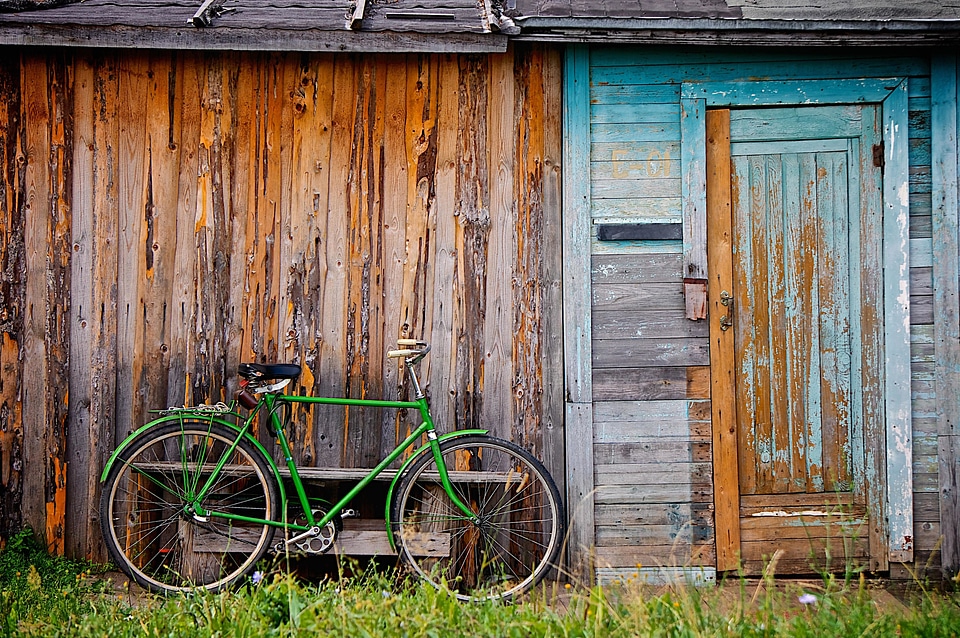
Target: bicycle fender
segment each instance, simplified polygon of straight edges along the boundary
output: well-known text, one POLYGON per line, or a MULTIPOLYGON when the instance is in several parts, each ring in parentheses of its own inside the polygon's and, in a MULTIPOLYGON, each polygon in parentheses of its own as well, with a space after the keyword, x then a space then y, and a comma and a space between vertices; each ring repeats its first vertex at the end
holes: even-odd
MULTIPOLYGON (((195 418, 216 423, 237 432, 241 431, 235 423, 208 413, 184 411, 173 414, 168 414, 147 423, 126 437, 110 456, 101 474, 100 483, 104 482, 108 474, 122 451, 128 447, 134 439, 151 428, 170 421, 178 422, 185 418, 195 418)), ((285 489, 276 464, 272 457, 258 440, 247 433, 243 437, 253 445, 266 459, 273 473, 278 485, 282 504, 286 503, 285 489)), ((233 411, 228 414, 243 418, 233 411)))
MULTIPOLYGON (((397 551, 392 530, 391 514, 393 493, 401 477, 405 474, 408 467, 423 454, 430 450, 430 443, 428 442, 416 450, 402 465, 392 480, 388 489, 386 498, 385 515, 386 529, 389 543, 392 550, 397 551)), ((467 429, 465 430, 460 430, 440 435, 437 439, 438 444, 454 438, 470 435, 485 435, 489 434, 489 430, 477 429, 467 429)))

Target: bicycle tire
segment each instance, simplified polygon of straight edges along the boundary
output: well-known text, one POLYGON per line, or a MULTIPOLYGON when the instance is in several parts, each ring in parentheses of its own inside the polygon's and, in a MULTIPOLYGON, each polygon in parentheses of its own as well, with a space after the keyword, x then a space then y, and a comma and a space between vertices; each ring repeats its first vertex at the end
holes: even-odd
POLYGON ((563 519, 560 495, 554 481, 542 464, 527 451, 510 442, 483 435, 470 435, 441 442, 440 451, 448 468, 452 485, 459 498, 474 511, 476 520, 472 521, 453 502, 441 486, 434 455, 428 451, 402 475, 391 507, 393 531, 399 555, 420 577, 436 587, 449 589, 461 600, 511 599, 533 588, 555 564, 563 539, 563 519))
MULTIPOLYGON (((251 571, 268 550, 275 531, 271 525, 239 522, 221 518, 193 516, 188 510, 189 494, 199 490, 206 482, 212 469, 236 438, 236 432, 228 427, 207 421, 177 419, 144 432, 121 452, 104 483, 100 506, 101 527, 109 553, 118 566, 139 585, 159 593, 188 591, 200 588, 215 591, 229 587, 251 571)), ((278 485, 269 463, 249 441, 241 440, 200 506, 205 509, 273 521, 280 510, 278 485)))

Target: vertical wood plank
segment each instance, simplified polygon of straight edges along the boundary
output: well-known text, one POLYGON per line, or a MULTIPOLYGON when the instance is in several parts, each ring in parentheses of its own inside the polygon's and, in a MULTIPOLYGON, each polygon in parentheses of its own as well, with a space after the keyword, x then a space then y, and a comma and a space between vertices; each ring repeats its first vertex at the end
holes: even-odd
POLYGON ((857 208, 851 209, 847 188, 836 186, 848 184, 848 163, 842 156, 830 154, 822 157, 823 171, 830 177, 821 185, 820 208, 829 212, 821 216, 823 225, 818 261, 821 296, 820 307, 830 309, 821 315, 820 331, 824 339, 821 356, 823 373, 821 377, 823 446, 822 450, 823 484, 819 487, 828 491, 846 491, 852 489, 852 467, 849 435, 851 426, 859 426, 859 420, 854 421, 851 408, 850 351, 850 330, 849 311, 851 300, 848 274, 851 267, 848 245, 850 234, 847 210, 859 210, 859 197, 853 200, 857 208))
MULTIPOLYGON (((279 357, 281 361, 300 364, 303 371, 298 382, 302 390, 311 393, 314 380, 310 366, 305 364, 311 339, 307 326, 313 313, 313 300, 309 287, 309 273, 316 232, 314 225, 312 181, 313 167, 309 165, 314 154, 311 148, 318 136, 319 124, 316 120, 315 70, 306 57, 288 56, 284 59, 283 76, 283 92, 286 97, 281 138, 281 216, 279 230, 277 264, 282 283, 278 292, 279 332, 279 357)), ((303 406, 292 406, 288 431, 290 438, 297 443, 293 454, 298 463, 312 465, 314 454, 314 423, 309 409, 303 406)))
MULTIPOLYGON (((73 255, 71 263, 71 307, 70 376, 71 398, 69 408, 70 435, 67 442, 67 499, 72 513, 68 518, 65 551, 70 556, 94 556, 103 561, 96 538, 99 534, 97 498, 99 471, 105 460, 105 454, 112 440, 105 441, 93 418, 94 369, 92 365, 95 339, 94 278, 95 251, 98 247, 95 235, 94 170, 80 171, 73 183, 72 201, 75 208, 72 219, 73 255)), ((74 61, 74 113, 93 112, 95 72, 90 60, 79 57, 74 61)), ((80 166, 95 167, 94 120, 88 117, 77 117, 73 161, 80 166)))
POLYGON ((958 132, 960 128, 960 86, 956 54, 943 54, 933 58, 931 68, 931 130, 937 133, 932 135, 933 229, 935 259, 933 265, 935 374, 938 430, 938 471, 942 543, 940 548, 942 572, 945 578, 953 578, 960 570, 960 525, 955 524, 960 518, 960 308, 960 253, 960 224, 958 220, 959 174, 958 132))
POLYGON ((566 451, 569 566, 588 584, 594 581, 593 551, 595 544, 593 492, 594 488, 593 461, 591 316, 590 185, 589 149, 590 145, 590 50, 584 46, 568 47, 565 59, 563 117, 565 132, 563 151, 563 307, 566 414, 566 451))
MULTIPOLYGON (((177 78, 176 57, 168 52, 150 55, 146 81, 145 194, 143 216, 143 243, 138 249, 142 254, 144 280, 140 282, 141 290, 138 321, 143 323, 142 342, 137 346, 142 358, 141 376, 136 381, 146 410, 169 406, 166 383, 158 383, 158 376, 169 368, 170 354, 170 306, 175 270, 176 230, 178 223, 177 195, 181 168, 180 137, 181 115, 177 101, 177 78)), ((147 417, 143 416, 131 426, 136 427, 147 417)))
POLYGON ((884 270, 884 337, 887 491, 890 544, 890 559, 899 562, 912 562, 914 549, 910 364, 909 235, 909 158, 907 81, 903 80, 883 103, 884 130, 884 241, 883 248, 884 270))
POLYGON ((219 366, 223 377, 223 399, 228 400, 233 397, 239 382, 236 373, 239 363, 250 359, 242 356, 246 329, 245 282, 247 263, 245 259, 246 235, 248 220, 250 182, 249 177, 249 120, 254 118, 248 110, 256 101, 244 94, 251 87, 249 76, 253 75, 249 56, 245 56, 228 65, 222 77, 223 107, 220 114, 221 144, 220 154, 223 234, 219 244, 225 252, 221 282, 224 297, 223 308, 224 323, 222 328, 225 346, 219 366), (246 143, 239 139, 246 135, 246 143))
POLYGON ((516 98, 515 131, 512 138, 516 155, 513 199, 516 203, 514 235, 515 253, 513 257, 517 275, 513 279, 514 292, 513 309, 513 352, 514 438, 542 458, 541 399, 544 390, 541 366, 543 342, 541 314, 543 310, 543 272, 544 238, 542 194, 544 130, 544 98, 541 80, 543 73, 543 59, 539 51, 517 49, 512 72, 516 77, 516 98))
MULTIPOLYGON (((325 266, 323 281, 323 329, 320 352, 320 377, 323 391, 342 394, 347 391, 346 381, 347 277, 348 202, 346 194, 350 168, 349 162, 342 160, 352 156, 353 129, 356 113, 357 72, 355 58, 349 55, 338 56, 334 60, 331 142, 328 170, 329 186, 329 198, 323 230, 326 241, 325 266)), ((315 417, 323 416, 327 423, 317 454, 318 465, 337 467, 342 466, 346 412, 343 408, 314 409, 315 417)))
POLYGON ((733 289, 733 261, 731 163, 730 157, 729 110, 711 110, 705 116, 706 150, 705 162, 706 174, 707 255, 710 261, 708 287, 710 330, 711 408, 713 443, 713 469, 717 566, 718 572, 738 569, 740 542, 736 388, 735 383, 734 332, 720 330, 720 318, 730 311, 721 304, 721 291, 733 289))
MULTIPOLYGON (((324 253, 328 248, 322 231, 327 219, 327 204, 329 197, 330 136, 333 94, 333 56, 320 56, 302 60, 300 66, 298 100, 294 105, 295 112, 293 197, 291 230, 296 246, 289 268, 288 294, 291 301, 288 307, 292 312, 296 343, 295 351, 286 355, 287 359, 301 364, 303 369, 299 384, 308 395, 320 395, 320 364, 319 357, 324 324, 322 280, 325 266, 324 253), (297 104, 303 108, 297 116, 297 104)), ((301 462, 309 466, 315 465, 322 436, 326 437, 327 424, 319 411, 300 410, 296 416, 296 425, 303 433, 297 454, 301 462)), ((292 344, 288 341, 287 352, 292 344)))
POLYGON ((868 511, 871 515, 869 531, 872 569, 885 570, 889 561, 888 541, 889 518, 885 493, 886 477, 886 445, 884 407, 883 360, 884 354, 883 341, 884 321, 882 301, 883 297, 883 174, 873 163, 873 147, 883 141, 883 122, 876 109, 863 109, 863 134, 860 141, 859 159, 860 163, 859 173, 867 177, 860 182, 861 218, 857 220, 859 241, 852 243, 854 257, 861 265, 856 282, 858 303, 854 303, 854 312, 859 314, 860 331, 854 335, 853 351, 862 353, 855 363, 858 368, 854 378, 862 378, 863 446, 866 461, 866 471, 863 479, 866 490, 868 511))
POLYGON ((278 299, 281 289, 281 272, 279 257, 282 216, 281 207, 285 199, 282 189, 282 168, 285 146, 284 124, 290 114, 285 108, 289 103, 289 95, 283 91, 287 56, 282 54, 271 54, 260 58, 261 78, 259 100, 258 163, 256 169, 257 180, 256 205, 258 254, 255 262, 261 270, 262 286, 257 299, 259 339, 255 348, 257 355, 267 361, 279 361, 281 348, 280 340, 278 299))
POLYGON ((787 380, 786 393, 777 393, 784 399, 787 417, 785 421, 774 426, 773 483, 776 493, 797 492, 800 472, 805 470, 804 458, 805 453, 804 436, 808 416, 806 391, 808 384, 809 333, 807 323, 800 319, 799 311, 808 300, 804 295, 810 288, 807 272, 808 250, 803 218, 808 215, 801 207, 802 193, 807 187, 807 180, 800 168, 805 164, 803 155, 790 154, 782 156, 783 186, 783 206, 782 217, 784 226, 783 241, 784 252, 783 267, 786 273, 784 295, 786 338, 785 354, 786 374, 782 378, 787 380))
MULTIPOLYGON (((802 428, 805 453, 797 472, 802 476, 798 482, 811 492, 823 491, 823 464, 820 384, 816 381, 824 377, 820 362, 821 338, 818 321, 807 320, 804 338, 804 354, 807 360, 804 367, 805 378, 804 401, 806 424, 802 428)), ((802 170, 801 174, 802 192, 802 232, 804 249, 803 276, 809 307, 817 309, 818 314, 823 313, 820 298, 820 283, 816 266, 818 251, 818 238, 821 233, 821 219, 825 213, 816 214, 822 209, 818 185, 821 180, 818 170, 817 155, 812 153, 800 155, 802 170)))
POLYGON ((50 361, 48 375, 45 381, 50 412, 46 429, 48 438, 48 482, 46 504, 46 534, 48 546, 59 555, 64 552, 67 506, 66 497, 69 391, 70 303, 72 239, 72 204, 73 174, 72 151, 74 143, 73 90, 70 56, 60 53, 53 59, 48 81, 51 92, 50 153, 49 158, 51 181, 49 234, 47 240, 48 275, 46 279, 47 293, 46 342, 50 361))
POLYGON ((217 244, 223 210, 221 159, 220 117, 224 108, 223 82, 224 60, 218 59, 212 62, 202 80, 202 96, 199 135, 197 141, 198 159, 196 179, 196 202, 194 234, 190 241, 195 253, 194 288, 191 302, 195 319, 187 343, 188 399, 189 403, 207 403, 220 401, 220 388, 216 381, 221 378, 219 364, 221 360, 222 337, 218 325, 223 319, 219 284, 226 264, 222 263, 217 244))
POLYGON ((544 56, 542 83, 544 95, 543 109, 544 147, 542 188, 543 228, 542 334, 543 340, 541 364, 543 368, 542 424, 543 452, 544 464, 557 482, 561 494, 566 494, 566 471, 564 433, 563 322, 562 312, 563 260, 562 191, 563 99, 563 63, 561 52, 554 47, 544 46, 539 53, 544 56))
POLYGON ((786 335, 785 339, 777 339, 769 347, 772 364, 770 398, 773 414, 767 435, 767 424, 757 423, 759 456, 757 463, 759 491, 772 490, 786 493, 791 468, 800 451, 794 449, 789 438, 791 427, 799 417, 794 405, 799 401, 796 386, 788 384, 780 393, 773 390, 773 381, 777 379, 787 380, 797 356, 793 349, 796 345, 796 330, 792 329, 792 318, 788 313, 788 301, 796 298, 795 273, 792 268, 791 253, 788 243, 791 226, 787 213, 790 205, 788 198, 791 194, 796 197, 796 184, 793 193, 789 193, 791 177, 787 164, 780 156, 768 156, 759 160, 765 164, 766 182, 765 186, 769 199, 768 217, 770 229, 767 241, 770 258, 772 279, 768 293, 772 333, 786 335), (762 457, 765 441, 770 441, 765 462, 762 457))
POLYGON ((24 153, 22 212, 24 221, 25 281, 23 331, 22 402, 30 408, 23 411, 23 467, 28 469, 23 476, 23 497, 22 501, 23 523, 46 537, 46 506, 50 475, 48 465, 54 461, 48 456, 47 429, 51 416, 45 387, 48 371, 46 335, 47 301, 47 266, 46 243, 49 236, 51 181, 49 160, 51 111, 48 90, 48 61, 45 57, 31 56, 22 64, 23 109, 20 115, 24 137, 21 142, 24 153))
MULTIPOLYGON (((407 118, 413 115, 407 111, 408 70, 415 68, 414 57, 392 56, 384 63, 383 146, 381 153, 381 189, 380 204, 381 246, 380 255, 382 284, 380 290, 382 305, 380 322, 377 328, 378 336, 377 368, 371 371, 382 378, 383 397, 396 398, 400 397, 399 365, 396 360, 385 358, 384 352, 395 347, 400 331, 398 310, 403 302, 403 263, 406 247, 406 225, 408 194, 407 118)), ((401 419, 410 415, 401 415, 395 410, 384 410, 380 417, 380 457, 385 456, 406 436, 401 430, 401 419)))
MULTIPOLYGON (((772 282, 771 263, 777 256, 769 254, 772 248, 781 245, 780 241, 770 242, 769 235, 779 226, 773 219, 768 224, 768 167, 762 158, 750 157, 731 158, 731 232, 736 231, 730 238, 742 263, 730 283, 734 299, 734 341, 738 346, 735 353, 735 368, 742 371, 741 391, 736 394, 735 414, 744 415, 739 421, 737 438, 739 473, 739 489, 742 494, 754 494, 769 478, 768 466, 772 441, 772 419, 754 420, 751 415, 770 413, 771 405, 769 387, 771 353, 766 335, 758 335, 758 326, 770 321, 769 312, 772 282), (758 448, 765 446, 767 463, 762 463, 758 448)), ((731 316, 726 308, 722 314, 731 316)))
POLYGON ((148 57, 141 51, 124 60, 119 69, 119 130, 118 196, 119 200, 117 305, 118 331, 117 351, 118 383, 116 425, 118 438, 143 423, 144 405, 139 393, 144 363, 136 345, 142 342, 144 325, 140 320, 143 276, 145 233, 146 190, 145 185, 146 163, 146 127, 143 115, 146 111, 148 57))
POLYGON ((428 109, 423 108, 424 122, 418 140, 423 140, 429 149, 431 144, 436 143, 436 158, 432 158, 429 150, 418 153, 416 190, 418 206, 423 207, 421 201, 429 192, 431 163, 436 171, 433 202, 430 212, 431 223, 428 234, 410 237, 409 242, 421 242, 433 237, 433 258, 432 297, 427 296, 428 305, 432 307, 431 339, 435 347, 428 369, 431 391, 431 409, 437 423, 447 431, 454 428, 456 421, 456 403, 457 397, 456 376, 458 350, 456 345, 460 337, 457 327, 461 314, 456 284, 458 261, 456 246, 457 225, 456 212, 456 186, 458 169, 457 142, 460 125, 459 90, 459 64, 456 56, 444 55, 430 61, 438 67, 431 77, 437 85, 430 94, 436 96, 435 120, 431 125, 428 109))
POLYGON ((119 123, 117 116, 119 89, 117 62, 114 54, 97 55, 89 62, 78 60, 76 71, 74 113, 94 116, 76 116, 75 164, 89 168, 78 173, 74 185, 74 253, 71 290, 71 313, 74 323, 71 334, 71 435, 68 441, 68 501, 72 518, 68 518, 70 533, 66 550, 70 555, 89 557, 93 560, 106 560, 99 524, 99 476, 106 459, 115 444, 115 427, 117 344, 116 284, 117 280, 117 243, 119 212, 118 179, 119 123))
MULTIPOLYGON (((379 287, 381 280, 379 254, 381 247, 380 225, 376 220, 380 214, 379 181, 381 172, 382 128, 382 102, 385 90, 381 64, 368 58, 359 59, 351 156, 352 169, 347 183, 348 223, 347 314, 346 334, 347 380, 346 389, 348 396, 371 398, 380 396, 383 392, 378 378, 369 374, 370 368, 381 369, 376 364, 382 355, 377 353, 380 337, 374 327, 382 322, 382 298, 379 287)), ((375 410, 360 407, 348 409, 344 446, 344 463, 349 467, 371 467, 376 462, 381 433, 375 410)))
POLYGON ((513 199, 516 203, 514 237, 515 253, 512 257, 516 271, 513 281, 513 358, 514 439, 537 456, 543 458, 544 428, 541 420, 544 383, 542 360, 546 337, 542 330, 545 313, 544 300, 545 256, 549 249, 545 245, 544 206, 542 197, 544 181, 545 98, 543 85, 544 61, 541 51, 518 47, 511 74, 516 76, 516 96, 515 131, 511 138, 516 155, 513 199))
POLYGON ((484 361, 483 378, 484 399, 481 423, 499 436, 513 440, 525 447, 535 446, 536 440, 527 441, 527 434, 514 419, 515 396, 530 392, 532 396, 538 394, 539 365, 531 377, 514 376, 515 368, 520 363, 521 349, 530 344, 514 342, 529 336, 515 331, 518 312, 522 312, 520 300, 514 300, 513 278, 528 280, 537 274, 524 272, 517 234, 518 214, 514 188, 515 170, 523 166, 514 153, 517 136, 515 125, 515 87, 512 48, 508 53, 489 55, 489 86, 487 120, 487 157, 480 159, 488 165, 490 222, 487 264, 503 264, 505 267, 487 268, 483 357, 484 361))
POLYGON ((195 243, 198 175, 199 171, 199 147, 201 120, 201 107, 206 71, 204 57, 194 54, 181 54, 179 59, 177 96, 182 96, 177 104, 181 114, 181 138, 178 144, 181 150, 176 199, 177 222, 173 239, 175 268, 173 276, 170 306, 169 359, 169 370, 167 378, 167 398, 170 405, 182 405, 188 402, 191 382, 188 361, 191 337, 196 320, 194 307, 196 256, 195 243))
POLYGON ((0 180, 0 266, 3 275, 0 281, 0 487, 0 536, 7 537, 22 527, 24 475, 24 430, 22 394, 24 359, 23 355, 26 290, 25 201, 25 171, 26 163, 21 136, 21 115, 24 111, 21 67, 24 57, 19 53, 7 57, 0 65, 0 165, 3 171, 0 180))
MULTIPOLYGON (((261 56, 251 56, 245 60, 243 71, 237 73, 235 88, 235 111, 234 137, 236 148, 233 160, 233 178, 234 190, 231 209, 234 216, 234 250, 243 255, 242 266, 232 277, 241 279, 242 296, 234 301, 231 308, 233 312, 243 314, 244 318, 240 324, 239 362, 263 361, 262 346, 263 338, 259 324, 262 303, 260 297, 264 284, 265 273, 261 261, 262 246, 266 237, 260 233, 261 215, 259 207, 262 144, 261 127, 264 65, 261 56)), ((185 112, 183 124, 186 129, 187 120, 185 112)))
POLYGON ((489 134, 487 119, 489 104, 490 61, 487 56, 464 55, 459 58, 459 101, 460 119, 457 144, 458 157, 455 212, 458 223, 457 248, 458 258, 456 287, 460 311, 460 322, 456 323, 458 331, 455 377, 457 390, 455 420, 458 429, 484 427, 486 352, 487 291, 489 278, 488 259, 491 236, 491 215, 489 163, 489 134))
POLYGON ((562 558, 570 573, 584 584, 595 582, 595 556, 596 544, 594 491, 593 424, 593 403, 566 402, 565 429, 568 444, 567 453, 567 482, 566 503, 567 525, 566 556, 562 558))
POLYGON ((708 278, 707 259, 705 167, 704 149, 687 143, 687 140, 702 139, 705 114, 705 100, 684 98, 681 101, 681 118, 680 122, 682 145, 681 168, 682 172, 681 191, 683 222, 683 275, 685 279, 703 280, 708 278))
MULTIPOLYGON (((439 306, 450 306, 442 294, 436 299, 437 286, 427 285, 428 273, 435 270, 437 281, 443 281, 442 274, 446 269, 434 269, 432 250, 442 251, 447 246, 435 236, 436 216, 450 217, 450 210, 431 210, 437 197, 441 195, 436 183, 438 168, 438 134, 441 127, 439 98, 441 86, 439 74, 440 59, 430 56, 419 55, 407 57, 406 81, 403 87, 405 118, 404 134, 405 194, 405 211, 397 213, 397 223, 403 223, 405 242, 402 258, 402 270, 399 274, 401 289, 397 318, 397 333, 398 337, 425 339, 441 352, 448 351, 442 347, 441 332, 447 331, 427 325, 427 315, 432 306, 435 313, 439 306)), ((431 371, 440 365, 432 355, 423 371, 427 382, 431 371)), ((438 410, 446 400, 445 392, 440 392, 431 405, 438 410)), ((456 111, 451 114, 456 123, 456 111)))

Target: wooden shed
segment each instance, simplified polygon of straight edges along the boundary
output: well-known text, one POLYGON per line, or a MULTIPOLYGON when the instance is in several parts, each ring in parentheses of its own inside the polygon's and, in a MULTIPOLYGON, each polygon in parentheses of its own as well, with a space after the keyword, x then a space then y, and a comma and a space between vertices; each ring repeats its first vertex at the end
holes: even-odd
POLYGON ((627 3, 520 2, 513 17, 522 30, 516 41, 564 39, 564 337, 568 498, 575 546, 593 548, 595 573, 603 580, 636 574, 659 579, 678 573, 700 581, 740 566, 752 574, 774 561, 776 573, 805 573, 852 563, 897 576, 923 572, 928 565, 955 574, 960 560, 957 435, 958 404, 957 135, 957 8, 937 3, 803 3, 715 1, 647 4, 640 13, 627 3))
MULTIPOLYGON (((484 426, 535 451, 566 490, 570 568, 588 578, 711 579, 740 565, 753 573, 774 559, 778 573, 798 573, 855 562, 874 572, 905 575, 929 566, 953 575, 959 567, 960 259, 958 252, 958 58, 960 9, 922 1, 897 5, 833 2, 785 7, 771 0, 580 4, 567 0, 268 3, 246 0, 212 3, 89 0, 44 10, 0 13, 0 262, 4 271, 0 299, 0 536, 30 524, 61 552, 103 559, 97 519, 98 475, 109 449, 155 407, 230 398, 240 361, 294 361, 306 369, 297 392, 397 396, 397 369, 383 354, 399 336, 430 340, 428 391, 442 428, 484 426)), ((325 409, 294 416, 299 461, 319 470, 366 467, 410 427, 409 415, 325 409)))
MULTIPOLYGON (((424 338, 434 345, 423 372, 440 428, 486 427, 538 453, 562 479, 562 361, 560 317, 560 176, 561 52, 538 44, 510 48, 473 1, 437 3, 434 16, 417 15, 414 3, 370 6, 357 30, 349 3, 237 5, 202 28, 188 24, 199 4, 91 1, 46 10, 0 14, 3 49, 0 66, 2 289, 2 499, 0 519, 4 534, 28 523, 61 552, 104 559, 97 512, 99 474, 110 450, 159 407, 231 399, 240 361, 294 361, 305 368, 296 392, 375 398, 399 396, 398 365, 385 354, 402 337, 424 338)), ((415 426, 412 416, 385 411, 319 407, 294 416, 293 437, 299 463, 321 469, 370 468, 415 426)))

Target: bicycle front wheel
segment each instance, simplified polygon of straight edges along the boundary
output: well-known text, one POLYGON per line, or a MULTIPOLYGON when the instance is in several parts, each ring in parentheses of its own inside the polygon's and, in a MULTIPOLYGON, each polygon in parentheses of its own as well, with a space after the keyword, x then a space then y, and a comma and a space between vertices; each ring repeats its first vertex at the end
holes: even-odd
POLYGON ((251 571, 269 548, 275 527, 217 515, 239 516, 248 519, 275 520, 279 509, 278 485, 266 459, 250 442, 243 440, 230 452, 238 433, 224 426, 199 420, 174 419, 144 433, 128 445, 115 462, 103 486, 100 509, 102 531, 110 554, 119 567, 138 584, 157 592, 166 593, 200 588, 216 591, 228 586, 251 571), (222 460, 226 461, 200 505, 208 515, 195 514, 195 495, 209 482, 215 467, 222 460))
POLYGON ((437 587, 450 589, 462 600, 509 599, 528 590, 538 583, 555 563, 561 547, 563 524, 559 491, 544 466, 528 452, 510 442, 487 436, 466 436, 442 442, 440 448, 454 493, 474 514, 469 516, 456 506, 443 488, 434 455, 427 451, 402 477, 392 504, 393 531, 400 556, 418 575, 437 587))

